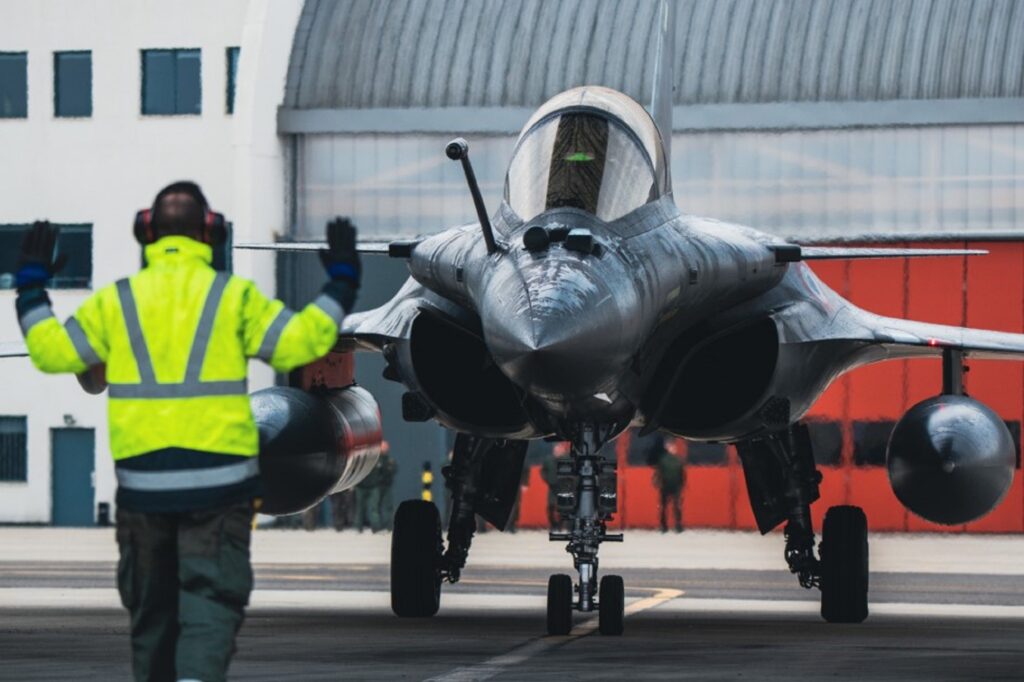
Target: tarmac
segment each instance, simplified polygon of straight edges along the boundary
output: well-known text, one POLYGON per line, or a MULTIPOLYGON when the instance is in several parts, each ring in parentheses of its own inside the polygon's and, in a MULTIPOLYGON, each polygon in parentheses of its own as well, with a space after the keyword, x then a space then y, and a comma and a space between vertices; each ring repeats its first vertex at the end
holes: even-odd
MULTIPOLYGON (((603 545, 600 570, 624 575, 627 601, 626 635, 618 638, 598 635, 595 614, 579 614, 569 637, 544 636, 544 594, 548 574, 571 571, 571 558, 542 532, 487 533, 477 538, 462 582, 443 588, 441 613, 430 619, 398 619, 389 612, 388 534, 257 530, 252 543, 257 585, 231 673, 236 680, 402 680, 843 679, 1024 679, 1024 536, 872 535, 871 615, 863 625, 829 625, 819 619, 817 593, 801 589, 784 567, 781 536, 689 530, 679 535, 627 530, 625 543, 603 545)), ((129 679, 127 620, 113 586, 116 551, 112 529, 0 528, 0 680, 129 679)))

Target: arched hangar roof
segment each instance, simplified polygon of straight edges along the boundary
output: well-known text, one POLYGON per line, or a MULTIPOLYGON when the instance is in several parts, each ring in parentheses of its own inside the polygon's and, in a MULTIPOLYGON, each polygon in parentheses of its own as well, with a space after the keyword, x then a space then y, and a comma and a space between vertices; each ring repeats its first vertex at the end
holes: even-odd
MULTIPOLYGON (((622 90, 642 102, 650 101, 659 2, 650 0, 306 0, 293 46, 285 106, 294 109, 339 109, 453 107, 533 107, 559 91, 581 84, 599 84, 622 90)), ((675 104, 871 101, 919 99, 1018 98, 1024 96, 1024 2, 1017 0, 676 0, 675 104)))

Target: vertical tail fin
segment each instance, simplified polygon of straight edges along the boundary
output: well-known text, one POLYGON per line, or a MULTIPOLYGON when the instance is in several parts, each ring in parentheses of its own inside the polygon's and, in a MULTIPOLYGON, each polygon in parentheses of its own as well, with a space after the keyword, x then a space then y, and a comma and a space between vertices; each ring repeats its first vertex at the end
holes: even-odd
POLYGON ((675 51, 675 0, 659 0, 660 4, 658 15, 658 37, 656 46, 655 65, 653 79, 652 98, 650 110, 662 136, 666 155, 666 163, 670 168, 671 162, 672 116, 674 80, 673 68, 675 51))

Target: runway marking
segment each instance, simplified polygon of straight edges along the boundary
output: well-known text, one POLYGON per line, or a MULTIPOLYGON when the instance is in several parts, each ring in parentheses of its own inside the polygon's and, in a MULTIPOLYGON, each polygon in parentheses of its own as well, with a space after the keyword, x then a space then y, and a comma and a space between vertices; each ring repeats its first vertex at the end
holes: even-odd
MULTIPOLYGON (((482 682, 505 672, 509 669, 543 653, 550 649, 564 645, 593 633, 599 628, 599 617, 592 616, 574 627, 568 636, 550 636, 534 639, 504 654, 494 657, 476 665, 457 668, 444 674, 430 678, 424 682, 482 682)), ((626 617, 655 607, 682 596, 684 591, 676 589, 656 589, 654 595, 631 603, 623 610, 626 617)), ((639 588, 649 590, 656 588, 639 588)))

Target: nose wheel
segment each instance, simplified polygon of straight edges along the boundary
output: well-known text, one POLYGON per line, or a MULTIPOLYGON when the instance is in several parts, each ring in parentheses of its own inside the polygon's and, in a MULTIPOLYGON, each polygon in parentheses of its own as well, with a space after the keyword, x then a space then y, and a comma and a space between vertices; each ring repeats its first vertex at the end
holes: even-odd
POLYGON ((574 608, 573 585, 570 576, 565 574, 556 574, 549 577, 547 596, 547 630, 550 635, 567 635, 572 627, 572 612, 574 608))
POLYGON ((572 555, 578 578, 574 586, 570 575, 560 574, 551 576, 548 585, 547 612, 547 628, 550 635, 567 635, 572 627, 572 611, 599 612, 599 632, 608 635, 621 635, 623 631, 624 609, 624 586, 621 576, 604 576, 598 583, 598 550, 602 541, 622 542, 622 534, 607 534, 606 523, 617 510, 617 480, 615 463, 590 452, 586 442, 573 443, 572 457, 558 462, 558 487, 556 498, 561 518, 569 524, 569 530, 549 533, 549 540, 567 542, 566 551, 572 555))

